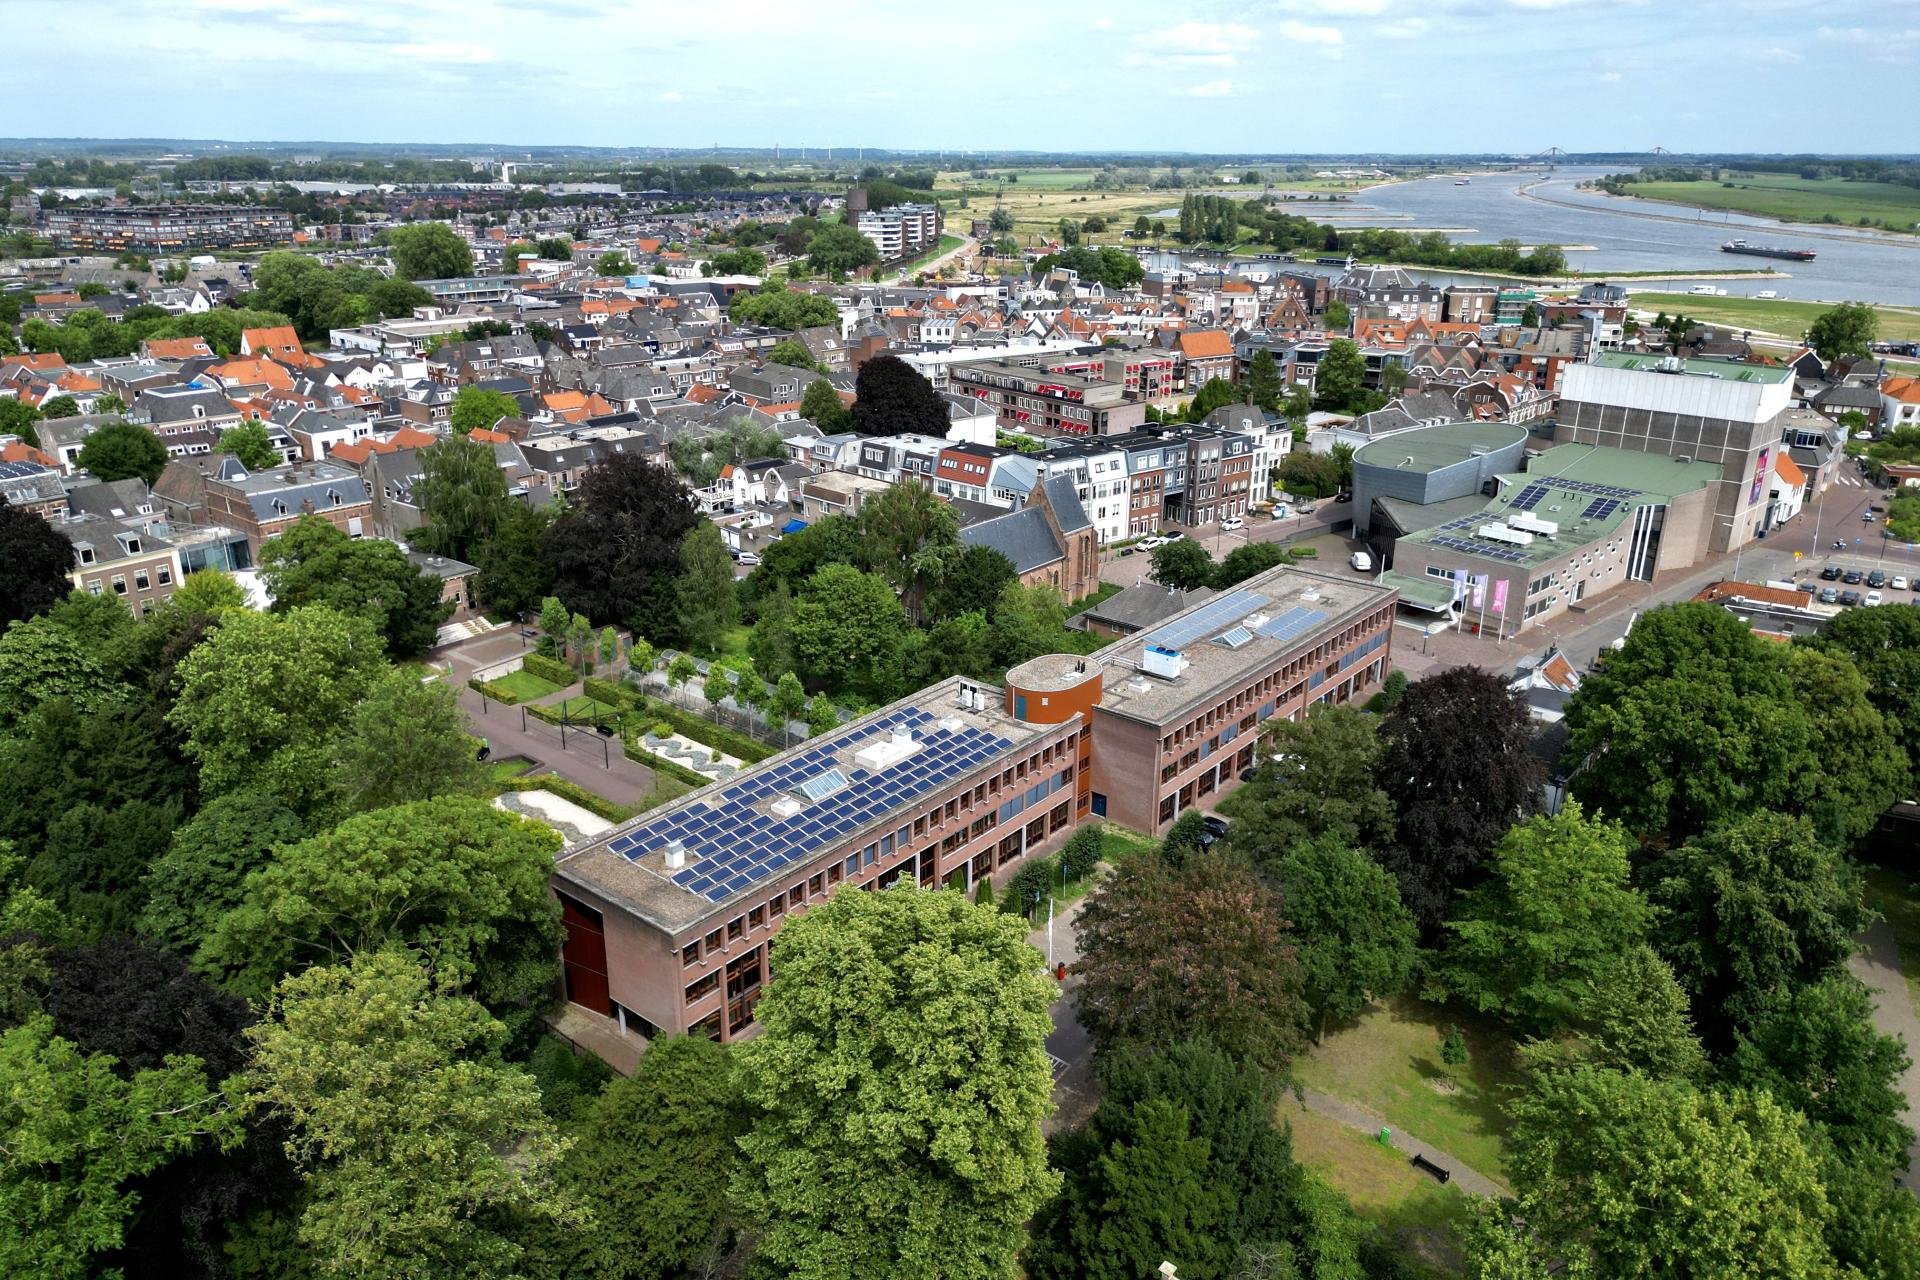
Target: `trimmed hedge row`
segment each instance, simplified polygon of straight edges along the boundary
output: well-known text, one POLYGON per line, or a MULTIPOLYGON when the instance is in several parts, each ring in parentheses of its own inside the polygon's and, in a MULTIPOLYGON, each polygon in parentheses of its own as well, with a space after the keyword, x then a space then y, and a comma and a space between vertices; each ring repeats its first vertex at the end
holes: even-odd
POLYGON ((614 803, 563 777, 551 773, 532 776, 501 779, 501 789, 515 791, 546 790, 612 822, 620 822, 632 817, 639 811, 614 803))
POLYGON ((588 675, 583 682, 583 690, 586 695, 600 702, 630 710, 642 710, 646 700, 644 695, 632 687, 620 682, 588 675))
POLYGON ((625 752, 629 759, 641 764, 657 773, 674 779, 695 788, 703 787, 715 780, 704 776, 676 762, 648 751, 628 740, 624 745, 625 752))
POLYGON ((558 685, 564 688, 576 682, 580 677, 567 663, 535 653, 528 653, 523 660, 522 668, 533 675, 558 685))
POLYGON ((664 722, 687 737, 750 764, 759 762, 777 753, 781 748, 767 744, 680 708, 662 699, 650 697, 632 685, 588 676, 583 685, 584 692, 597 700, 639 712, 644 723, 664 722))
POLYGON ((484 682, 471 677, 468 682, 469 687, 494 701, 507 705, 518 705, 520 700, 518 695, 492 682, 484 682))

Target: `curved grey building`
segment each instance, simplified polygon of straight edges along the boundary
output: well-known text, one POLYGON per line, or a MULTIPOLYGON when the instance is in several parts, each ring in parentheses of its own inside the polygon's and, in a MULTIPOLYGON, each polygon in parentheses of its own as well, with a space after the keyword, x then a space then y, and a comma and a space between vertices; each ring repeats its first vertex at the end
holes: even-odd
MULTIPOLYGON (((1375 522, 1384 512, 1375 511, 1375 501, 1418 507, 1482 495, 1498 474, 1521 472, 1529 433, 1524 426, 1501 422, 1456 422, 1402 431, 1361 446, 1353 455, 1354 537, 1368 538, 1375 522)), ((1407 522, 1396 522, 1396 532, 1413 532, 1407 522)))

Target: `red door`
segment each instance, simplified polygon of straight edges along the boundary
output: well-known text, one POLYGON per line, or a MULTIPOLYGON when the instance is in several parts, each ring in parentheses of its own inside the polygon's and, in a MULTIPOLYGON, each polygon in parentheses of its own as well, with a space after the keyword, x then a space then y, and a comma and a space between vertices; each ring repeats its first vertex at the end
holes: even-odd
POLYGON ((604 1016, 612 1016, 613 1011, 608 982, 605 940, 601 914, 564 895, 559 895, 563 910, 564 940, 562 950, 563 971, 566 998, 571 1002, 604 1016))

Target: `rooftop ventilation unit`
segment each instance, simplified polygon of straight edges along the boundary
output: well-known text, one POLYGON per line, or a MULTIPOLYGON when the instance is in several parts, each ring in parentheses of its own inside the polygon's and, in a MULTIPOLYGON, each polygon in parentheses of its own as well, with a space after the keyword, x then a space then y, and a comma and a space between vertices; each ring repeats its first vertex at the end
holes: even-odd
POLYGON ((1181 651, 1154 644, 1148 644, 1144 648, 1140 666, 1143 672, 1169 680, 1177 679, 1186 669, 1187 661, 1181 651))
POLYGON ((1556 522, 1545 520, 1524 512, 1515 512, 1508 516, 1507 523, 1512 528, 1543 536, 1552 537, 1556 535, 1559 527, 1556 522))
POLYGON ((1534 534, 1500 524, 1488 524, 1477 529, 1478 536, 1495 541, 1523 546, 1531 544, 1534 534))
POLYGON ((921 750, 921 745, 908 729, 895 729, 886 738, 877 738, 856 753, 855 763, 871 772, 877 773, 892 767, 921 750))
POLYGON ((687 858, 687 851, 684 844, 678 840, 673 840, 667 844, 663 852, 664 865, 666 869, 672 871, 684 868, 687 858))

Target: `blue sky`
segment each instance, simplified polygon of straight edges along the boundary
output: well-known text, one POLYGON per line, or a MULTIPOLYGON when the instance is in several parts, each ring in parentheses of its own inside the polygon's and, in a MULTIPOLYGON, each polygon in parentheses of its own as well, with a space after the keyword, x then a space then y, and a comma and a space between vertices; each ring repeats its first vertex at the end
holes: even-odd
POLYGON ((1920 147, 1913 109, 1920 80, 1920 0, 1278 0, 1246 5, 976 0, 928 5, 907 0, 541 0, 0 0, 10 52, 0 94, 0 131, 21 136, 138 136, 690 146, 721 145, 1249 152, 1640 150, 1890 151, 1920 147))

